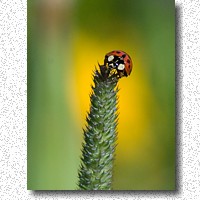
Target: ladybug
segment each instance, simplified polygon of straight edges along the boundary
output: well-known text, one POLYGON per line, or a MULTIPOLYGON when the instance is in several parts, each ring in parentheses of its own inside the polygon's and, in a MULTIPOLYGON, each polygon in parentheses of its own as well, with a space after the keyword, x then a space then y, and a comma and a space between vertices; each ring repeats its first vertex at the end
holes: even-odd
POLYGON ((104 66, 108 68, 112 71, 112 70, 116 70, 119 77, 121 78, 121 77, 130 75, 130 74, 132 70, 132 61, 130 57, 126 52, 119 50, 115 50, 110 52, 105 55, 104 64, 104 66))

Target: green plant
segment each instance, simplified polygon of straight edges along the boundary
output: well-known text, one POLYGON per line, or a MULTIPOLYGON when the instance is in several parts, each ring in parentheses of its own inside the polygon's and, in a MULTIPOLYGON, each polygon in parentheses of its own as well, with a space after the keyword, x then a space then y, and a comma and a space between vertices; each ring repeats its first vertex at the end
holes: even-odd
POLYGON ((113 163, 115 156, 115 151, 117 136, 117 122, 118 118, 117 109, 117 94, 118 90, 117 85, 119 78, 115 73, 110 75, 110 71, 104 66, 100 66, 100 71, 96 69, 93 76, 94 86, 92 86, 92 93, 90 96, 91 103, 90 110, 86 119, 87 123, 86 128, 84 131, 84 140, 81 160, 82 160, 79 172, 79 181, 78 185, 80 190, 111 190, 113 173, 113 163))

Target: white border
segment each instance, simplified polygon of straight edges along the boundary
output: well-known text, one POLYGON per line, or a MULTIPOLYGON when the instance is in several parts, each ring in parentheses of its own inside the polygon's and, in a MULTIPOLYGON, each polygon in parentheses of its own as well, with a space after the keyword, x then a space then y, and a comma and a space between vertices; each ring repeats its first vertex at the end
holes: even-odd
POLYGON ((200 29, 200 0, 194 0, 188 1, 176 0, 176 52, 177 56, 176 63, 176 74, 177 85, 176 89, 177 105, 177 191, 173 192, 162 191, 158 192, 154 191, 144 191, 139 192, 129 191, 91 192, 65 191, 61 192, 57 191, 45 192, 46 191, 35 192, 27 191, 26 186, 26 165, 27 115, 27 54, 27 25, 27 4, 26 0, 0 0, 0 57, 1 61, 0 68, 0 195, 1 199, 99 199, 188 199, 199 199, 200 195, 200 97, 200 83, 199 79, 200 75, 200 29))

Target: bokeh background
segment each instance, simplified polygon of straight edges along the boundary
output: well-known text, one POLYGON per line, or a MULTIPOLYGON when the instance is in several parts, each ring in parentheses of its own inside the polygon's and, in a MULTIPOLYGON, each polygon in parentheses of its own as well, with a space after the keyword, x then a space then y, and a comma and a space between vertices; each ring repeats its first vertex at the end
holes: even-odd
POLYGON ((28 142, 28 177, 27 186, 29 190, 72 190, 77 189, 78 178, 77 174, 80 162, 81 148, 83 137, 82 129, 85 125, 85 117, 90 105, 89 98, 92 81, 92 73, 97 63, 103 64, 104 56, 107 52, 117 49, 126 51, 132 58, 134 65, 131 77, 123 78, 119 81, 119 110, 118 143, 114 171, 113 190, 175 190, 175 184, 175 5, 173 0, 122 0, 97 0, 93 1, 83 0, 36 0, 28 2, 28 142))

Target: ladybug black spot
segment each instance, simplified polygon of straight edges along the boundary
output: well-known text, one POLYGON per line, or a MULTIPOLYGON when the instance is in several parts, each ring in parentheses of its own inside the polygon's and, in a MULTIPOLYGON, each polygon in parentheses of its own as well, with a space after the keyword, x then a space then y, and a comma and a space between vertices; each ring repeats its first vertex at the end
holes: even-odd
MULTIPOLYGON (((128 58, 127 63, 130 63, 130 60, 128 58)), ((130 65, 129 66, 130 68, 130 65)))
POLYGON ((122 57, 125 58, 126 56, 126 54, 123 54, 122 57))
POLYGON ((120 52, 121 51, 117 51, 115 52, 119 54, 120 52))
POLYGON ((130 65, 128 67, 130 70, 130 65))

